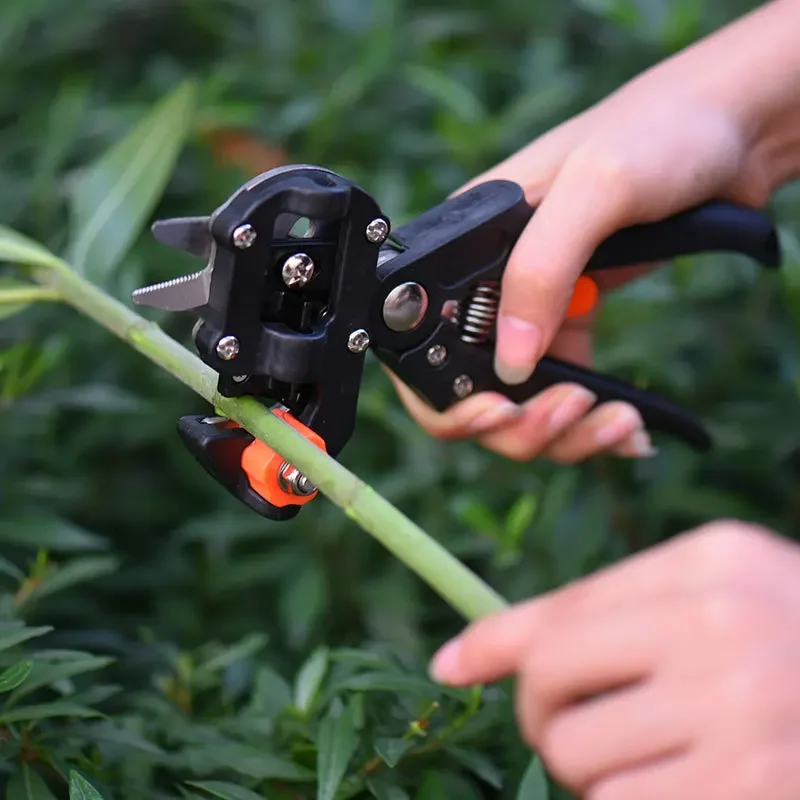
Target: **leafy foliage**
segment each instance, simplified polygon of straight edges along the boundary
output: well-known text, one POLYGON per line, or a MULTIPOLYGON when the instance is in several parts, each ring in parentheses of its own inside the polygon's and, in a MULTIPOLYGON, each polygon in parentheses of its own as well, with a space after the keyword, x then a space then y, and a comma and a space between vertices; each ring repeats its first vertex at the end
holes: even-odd
MULTIPOLYGON (((200 798, 511 798, 545 800, 548 782, 515 731, 509 686, 451 692, 425 677, 426 658, 462 621, 336 509, 318 500, 292 523, 268 524, 236 504, 193 463, 174 434, 175 420, 203 403, 102 331, 44 296, 19 299, 33 288, 26 267, 41 258, 35 242, 67 255, 124 302, 133 287, 195 269, 196 263, 152 243, 144 230, 153 216, 207 213, 247 176, 285 162, 319 163, 341 171, 373 192, 396 223, 419 212, 542 131, 597 99, 649 64, 755 4, 733 0, 565 0, 426 3, 416 0, 192 0, 74 0, 10 0, 0 10, 0 222, 22 234, 0 234, 0 252, 16 265, 0 274, 0 689, 0 794, 12 799, 196 800, 200 798)), ((540 592, 693 525, 727 514, 755 520, 790 534, 800 529, 796 338, 800 195, 790 186, 776 202, 789 260, 782 275, 768 275, 734 257, 685 259, 613 297, 599 325, 599 366, 678 398, 709 420, 720 446, 702 458, 664 441, 660 457, 640 465, 598 460, 576 468, 510 464, 468 443, 433 442, 408 421, 375 363, 367 370, 356 433, 342 460, 512 600, 540 592)), ((175 336, 187 342, 191 319, 157 318, 175 336)))

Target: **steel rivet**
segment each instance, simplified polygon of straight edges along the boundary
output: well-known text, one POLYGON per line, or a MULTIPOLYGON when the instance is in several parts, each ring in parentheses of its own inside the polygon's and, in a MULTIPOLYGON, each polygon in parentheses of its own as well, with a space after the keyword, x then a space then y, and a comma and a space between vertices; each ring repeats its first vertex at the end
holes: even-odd
POLYGON ((312 494, 317 491, 317 487, 302 473, 295 467, 287 462, 283 462, 278 472, 278 480, 282 489, 297 496, 307 496, 312 494))
POLYGON ((426 356, 428 363, 432 366, 441 366, 447 358, 447 349, 442 345, 438 344, 430 347, 427 352, 426 356))
POLYGON ((228 335, 221 338, 217 344, 216 349, 217 355, 223 360, 228 361, 234 359, 239 352, 240 346, 238 339, 234 336, 228 335))
POLYGON ((362 353, 367 349, 370 343, 370 338, 368 332, 363 329, 357 329, 350 334, 348 340, 348 349, 354 353, 362 353))
POLYGON ((380 244, 384 242, 388 235, 389 231, 389 226, 385 219, 380 218, 376 218, 369 223, 366 229, 366 236, 369 241, 376 244, 380 244))
POLYGON ((470 376, 466 374, 462 374, 455 379, 453 383, 453 390, 457 397, 462 398, 466 397, 473 391, 474 385, 470 376))
POLYGON ((239 226, 234 230, 232 238, 235 246, 240 249, 246 249, 252 246, 257 237, 256 230, 249 224, 244 224, 239 226))

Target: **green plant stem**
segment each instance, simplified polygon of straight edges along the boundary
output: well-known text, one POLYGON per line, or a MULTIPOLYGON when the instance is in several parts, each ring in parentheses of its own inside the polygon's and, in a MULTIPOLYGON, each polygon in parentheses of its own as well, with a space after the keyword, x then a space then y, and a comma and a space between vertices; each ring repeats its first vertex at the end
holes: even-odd
POLYGON ((49 301, 54 302, 63 300, 57 289, 38 286, 32 286, 30 287, 0 289, 0 304, 14 304, 44 301, 49 301))
POLYGON ((224 398, 216 390, 217 374, 196 356, 163 332, 157 324, 146 320, 70 269, 66 263, 54 257, 45 266, 34 267, 33 276, 37 282, 58 294, 64 301, 112 332, 185 384, 224 414, 274 449, 304 473, 332 501, 391 552, 469 621, 505 608, 505 600, 427 534, 370 487, 275 416, 253 398, 224 398))

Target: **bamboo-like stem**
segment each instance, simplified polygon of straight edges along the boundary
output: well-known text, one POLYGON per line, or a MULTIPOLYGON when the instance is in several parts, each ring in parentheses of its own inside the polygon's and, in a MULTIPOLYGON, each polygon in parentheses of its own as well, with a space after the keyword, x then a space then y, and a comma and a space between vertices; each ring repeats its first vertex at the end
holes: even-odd
POLYGON ((253 398, 224 398, 216 390, 217 374, 197 357, 162 331, 158 325, 145 319, 70 269, 66 263, 50 254, 46 261, 38 258, 32 273, 35 281, 55 293, 63 300, 113 333, 185 384, 221 412, 267 444, 298 468, 332 501, 391 552, 469 621, 505 608, 505 600, 426 533, 370 487, 279 419, 253 398))

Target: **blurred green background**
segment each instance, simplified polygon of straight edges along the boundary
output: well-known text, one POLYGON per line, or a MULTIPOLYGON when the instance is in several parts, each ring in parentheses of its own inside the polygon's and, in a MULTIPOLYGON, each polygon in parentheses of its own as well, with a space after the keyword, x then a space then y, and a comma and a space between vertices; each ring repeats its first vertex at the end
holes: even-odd
MULTIPOLYGON (((0 792, 11 799, 67 797, 63 776, 75 765, 110 799, 210 797, 185 781, 226 781, 216 796, 238 799, 230 784, 269 798, 317 797, 313 772, 326 718, 343 707, 359 724, 342 797, 515 797, 530 755, 516 737, 508 685, 484 692, 443 694, 424 679, 427 658, 462 623, 458 616, 333 505, 319 499, 291 523, 269 524, 236 503, 193 462, 174 433, 179 415, 206 411, 204 402, 100 328, 67 308, 44 303, 0 320, 0 576, 0 667, 31 656, 39 683, 0 713, 0 792), (66 701, 104 711, 106 719, 47 714, 9 717, 7 710, 66 701), (3 642, 22 621, 55 629, 5 652, 3 642)), ((125 135, 157 101, 187 78, 198 82, 198 112, 156 216, 207 214, 247 177, 282 163, 319 163, 351 177, 376 196, 396 225, 440 200, 468 179, 674 51, 758 4, 729 0, 461 0, 4 0, 0 9, 0 221, 62 252, 70 233, 69 196, 81 169, 125 135)), ((506 462, 470 444, 434 442, 411 423, 374 360, 369 359, 356 434, 341 459, 512 601, 556 586, 653 542, 723 515, 755 520, 791 536, 800 529, 796 332, 791 311, 800 307, 796 238, 800 192, 788 186, 773 203, 787 244, 787 266, 779 276, 734 256, 682 260, 611 298, 599 326, 599 366, 679 399, 707 419, 719 446, 704 457, 662 440, 660 457, 639 465, 600 459, 576 468, 506 462)), ((133 287, 196 269, 196 263, 157 245, 144 233, 102 282, 126 304, 133 287)), ((169 332, 187 343, 192 319, 158 318, 169 332)), ((545 798, 530 782, 518 797, 545 798)))

